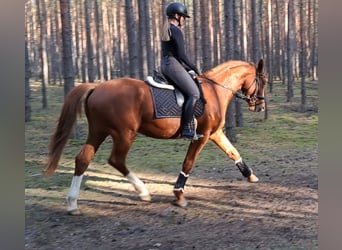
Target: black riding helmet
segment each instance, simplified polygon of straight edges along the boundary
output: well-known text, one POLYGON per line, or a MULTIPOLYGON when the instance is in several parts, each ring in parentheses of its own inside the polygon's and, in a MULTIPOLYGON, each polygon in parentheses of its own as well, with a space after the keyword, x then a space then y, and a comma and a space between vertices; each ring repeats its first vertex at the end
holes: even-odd
POLYGON ((174 18, 176 13, 177 14, 178 14, 185 17, 190 18, 190 17, 187 12, 187 8, 181 3, 177 2, 173 2, 168 5, 166 9, 166 15, 170 18, 174 18))

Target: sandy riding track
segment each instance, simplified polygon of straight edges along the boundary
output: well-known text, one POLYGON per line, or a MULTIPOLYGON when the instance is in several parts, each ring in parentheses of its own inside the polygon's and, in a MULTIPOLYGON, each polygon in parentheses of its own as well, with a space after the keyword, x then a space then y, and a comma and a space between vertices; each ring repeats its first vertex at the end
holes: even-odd
MULTIPOLYGON (((189 203, 187 209, 176 207, 171 204, 174 198, 172 192, 175 176, 148 174, 139 174, 146 184, 152 195, 152 202, 148 203, 139 201, 131 185, 119 175, 108 175, 110 168, 103 168, 108 171, 90 171, 85 179, 79 203, 83 216, 76 217, 65 215, 65 196, 66 191, 53 186, 47 190, 27 188, 26 193, 26 249, 195 249, 317 249, 317 219, 318 215, 317 178, 316 166, 307 167, 315 160, 315 152, 308 152, 300 163, 308 169, 299 173, 297 168, 283 170, 281 174, 268 170, 259 174, 262 182, 255 184, 248 183, 240 178, 236 170, 231 167, 220 169, 214 168, 202 170, 200 166, 195 168, 186 188, 186 192, 189 203)), ((70 179, 70 174, 58 173, 65 179, 70 179)))

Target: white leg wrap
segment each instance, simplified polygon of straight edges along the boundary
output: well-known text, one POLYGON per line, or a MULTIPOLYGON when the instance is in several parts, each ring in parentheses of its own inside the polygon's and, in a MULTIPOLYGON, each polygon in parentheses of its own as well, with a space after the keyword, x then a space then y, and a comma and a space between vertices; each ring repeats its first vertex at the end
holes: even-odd
POLYGON ((77 201, 79 194, 81 184, 83 176, 83 175, 79 176, 73 176, 72 182, 70 187, 68 195, 66 199, 67 199, 67 211, 72 211, 77 209, 77 201))
POLYGON ((146 189, 145 184, 133 173, 131 172, 127 175, 126 176, 127 180, 131 183, 139 194, 139 196, 147 196, 149 195, 149 191, 146 189))

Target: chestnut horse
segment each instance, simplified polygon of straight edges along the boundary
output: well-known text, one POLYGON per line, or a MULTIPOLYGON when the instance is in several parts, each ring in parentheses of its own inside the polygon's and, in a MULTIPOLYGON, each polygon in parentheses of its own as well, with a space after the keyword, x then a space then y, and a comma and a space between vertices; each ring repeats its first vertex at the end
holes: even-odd
MULTIPOLYGON (((55 132, 51 138, 48 162, 43 172, 46 177, 52 175, 56 169, 61 156, 77 118, 81 112, 83 103, 88 123, 88 137, 80 152, 76 157, 74 174, 67 198, 67 211, 71 214, 78 214, 77 201, 83 175, 96 152, 107 136, 111 136, 113 141, 112 152, 107 162, 120 172, 132 184, 142 200, 150 200, 150 195, 144 184, 133 172, 129 171, 125 163, 127 155, 138 132, 149 137, 164 139, 175 139, 180 138, 180 118, 169 118, 155 119, 153 103, 149 84, 141 80, 130 78, 119 78, 101 83, 84 83, 73 88, 66 97, 61 112, 55 132)), ((264 110, 265 106, 265 95, 266 77, 262 58, 256 67, 253 63, 242 61, 228 61, 209 70, 197 78, 201 83, 203 92, 206 102, 203 114, 197 118, 197 131, 205 136, 197 140, 191 141, 183 163, 182 169, 175 184, 174 191, 176 198, 175 205, 186 206, 187 202, 184 196, 184 188, 187 179, 197 157, 210 138, 235 164, 249 182, 257 182, 258 179, 242 159, 239 153, 224 134, 223 130, 225 122, 227 108, 234 95, 243 99, 248 103, 250 111, 257 112, 264 110)))

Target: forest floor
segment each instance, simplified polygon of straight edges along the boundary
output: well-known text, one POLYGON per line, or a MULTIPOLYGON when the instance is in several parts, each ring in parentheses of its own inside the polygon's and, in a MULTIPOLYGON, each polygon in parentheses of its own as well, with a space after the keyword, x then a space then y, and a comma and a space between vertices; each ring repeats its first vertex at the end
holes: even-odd
POLYGON ((247 183, 234 164, 211 142, 206 145, 196 163, 186 185, 185 192, 189 204, 185 209, 172 205, 174 198, 172 191, 182 163, 189 142, 182 140, 157 140, 138 135, 129 155, 128 165, 145 183, 152 196, 152 202, 140 201, 132 186, 118 172, 105 163, 112 147, 109 139, 101 147, 87 171, 83 180, 78 205, 84 215, 78 216, 67 215, 65 200, 71 181, 75 157, 86 137, 87 128, 83 117, 79 124, 81 139, 71 139, 65 150, 56 173, 50 178, 43 178, 40 172, 47 159, 49 139, 53 131, 63 100, 63 88, 55 86, 48 87, 49 101, 49 110, 41 110, 38 85, 33 84, 32 104, 33 110, 32 121, 26 124, 25 173, 25 249, 192 249, 318 249, 318 91, 317 82, 308 83, 307 98, 308 112, 298 112, 300 101, 300 84, 295 84, 295 97, 292 103, 286 102, 286 87, 279 83, 275 83, 273 93, 268 93, 268 119, 264 120, 264 114, 244 112, 244 127, 236 128, 238 142, 234 144, 248 165, 252 167, 261 182, 255 183, 247 183))

